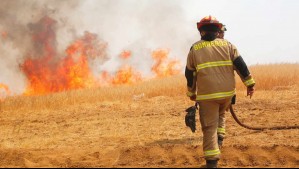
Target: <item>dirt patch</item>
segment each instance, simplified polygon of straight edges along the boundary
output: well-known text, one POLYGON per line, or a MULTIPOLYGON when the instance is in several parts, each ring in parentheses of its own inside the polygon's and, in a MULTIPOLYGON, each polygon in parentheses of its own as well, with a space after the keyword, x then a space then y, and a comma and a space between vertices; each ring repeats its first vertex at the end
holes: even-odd
MULTIPOLYGON (((171 97, 163 96, 156 97, 146 97, 136 101, 121 102, 117 101, 75 105, 59 110, 43 110, 36 112, 26 111, 28 112, 6 111, 0 113, 1 128, 0 135, 0 167, 123 167, 201 167, 204 163, 202 148, 202 135, 199 123, 196 124, 198 129, 194 135, 184 124, 185 109, 193 104, 184 96, 171 97)), ((247 130, 237 125, 229 114, 227 114, 227 137, 224 142, 220 167, 290 167, 299 168, 299 130, 266 131, 262 132, 247 130)), ((293 125, 298 124, 298 102, 297 95, 292 96, 286 95, 291 102, 285 102, 281 100, 270 100, 263 97, 257 92, 256 98, 252 100, 245 98, 239 98, 238 103, 235 107, 237 113, 241 120, 249 125, 260 126, 285 125, 293 125)))

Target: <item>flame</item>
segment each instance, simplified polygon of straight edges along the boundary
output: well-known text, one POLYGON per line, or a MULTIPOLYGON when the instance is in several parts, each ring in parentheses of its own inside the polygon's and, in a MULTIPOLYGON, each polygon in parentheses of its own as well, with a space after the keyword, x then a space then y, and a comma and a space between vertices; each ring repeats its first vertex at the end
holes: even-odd
POLYGON ((172 60, 168 58, 169 54, 169 50, 165 49, 159 49, 152 52, 152 58, 154 59, 155 63, 152 67, 151 71, 152 70, 155 73, 157 77, 166 77, 175 75, 179 74, 181 69, 181 65, 180 61, 176 60, 172 60))
POLYGON ((132 54, 133 53, 129 50, 125 50, 120 54, 120 58, 124 59, 128 59, 131 58, 132 54))
POLYGON ((102 87, 105 86, 118 85, 122 85, 126 84, 131 85, 135 83, 143 81, 143 79, 141 73, 138 72, 133 69, 133 67, 127 65, 123 65, 114 75, 109 74, 107 71, 103 71, 99 79, 101 88, 102 87))
POLYGON ((8 32, 4 31, 1 32, 1 36, 4 40, 5 39, 8 37, 8 32))
POLYGON ((115 76, 112 80, 112 84, 116 85, 125 84, 131 84, 142 81, 142 77, 140 73, 135 71, 134 70, 131 66, 126 66, 128 65, 121 67, 119 71, 118 70, 115 76))
MULTIPOLYGON (((142 77, 141 72, 136 71, 133 66, 128 64, 127 60, 133 57, 131 50, 123 50, 119 55, 120 63, 122 63, 118 71, 111 74, 104 70, 99 75, 95 76, 91 70, 90 65, 96 60, 99 64, 98 60, 102 64, 109 59, 107 55, 107 43, 99 39, 96 34, 85 32, 83 36, 73 41, 66 49, 63 55, 57 51, 56 32, 56 21, 48 16, 45 16, 36 23, 28 25, 32 33, 32 42, 35 49, 26 58, 20 67, 24 74, 27 78, 28 84, 23 95, 42 95, 57 92, 76 89, 97 87, 126 84, 133 84, 150 78, 142 77)), ((156 77, 165 77, 175 75, 180 73, 181 66, 179 61, 168 58, 169 54, 169 50, 165 49, 159 49, 152 52, 152 59, 154 60, 154 64, 151 69, 155 76, 156 77)))
MULTIPOLYGON (((115 85, 129 84, 133 84, 139 82, 143 80, 140 72, 138 72, 131 66, 125 64, 120 67, 120 68, 116 73, 114 77, 110 76, 112 75, 107 76, 106 74, 106 77, 110 78, 110 84, 115 85)), ((120 55, 119 55, 121 59, 126 60, 132 57, 132 52, 129 50, 125 50, 123 51, 122 51, 120 55)))
POLYGON ((0 101, 3 101, 6 96, 10 95, 11 92, 10 91, 9 87, 7 85, 0 83, 0 101), (1 93, 1 91, 4 91, 4 93, 1 93))
POLYGON ((28 80, 28 86, 24 94, 27 95, 37 95, 74 89, 93 87, 98 86, 97 82, 89 67, 89 59, 94 59, 99 56, 103 61, 107 59, 106 50, 107 44, 98 40, 97 35, 87 32, 85 32, 84 36, 74 41, 66 50, 66 55, 64 58, 57 56, 56 45, 56 35, 54 29, 55 21, 48 17, 44 17, 36 24, 39 28, 39 31, 34 32, 33 37, 33 42, 39 45, 39 48, 42 49, 41 55, 36 58, 29 58, 25 60, 21 67, 28 80))
POLYGON ((68 82, 68 86, 67 90, 72 89, 87 88, 98 86, 97 81, 95 77, 91 71, 89 67, 89 58, 94 59, 101 56, 101 59, 106 60, 107 56, 105 52, 107 47, 107 43, 93 43, 98 41, 96 35, 85 31, 85 35, 80 39, 76 41, 70 46, 66 49, 67 57, 64 59, 62 68, 60 66, 60 72, 63 72, 68 82))

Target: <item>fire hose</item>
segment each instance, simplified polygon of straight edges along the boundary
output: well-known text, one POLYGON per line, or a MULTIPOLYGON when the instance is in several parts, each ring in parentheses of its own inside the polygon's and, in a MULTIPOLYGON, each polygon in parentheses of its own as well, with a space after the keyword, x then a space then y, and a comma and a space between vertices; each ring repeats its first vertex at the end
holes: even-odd
POLYGON ((232 104, 230 107, 230 111, 235 121, 241 126, 247 129, 252 130, 256 130, 260 131, 267 130, 286 130, 295 129, 299 129, 299 126, 282 126, 266 127, 255 127, 249 126, 245 124, 240 121, 235 113, 232 104))
MULTIPOLYGON (((230 112, 232 115, 234 119, 240 126, 250 130, 262 131, 267 130, 286 130, 295 129, 299 129, 299 126, 295 125, 296 126, 282 126, 264 127, 255 127, 249 126, 241 122, 237 116, 234 110, 232 104, 230 107, 230 112)), ((198 110, 198 103, 196 103, 195 106, 189 107, 191 108, 186 109, 187 115, 186 113, 185 120, 186 126, 188 126, 192 131, 194 133, 196 129, 196 121, 195 117, 196 113, 196 110, 198 110)))

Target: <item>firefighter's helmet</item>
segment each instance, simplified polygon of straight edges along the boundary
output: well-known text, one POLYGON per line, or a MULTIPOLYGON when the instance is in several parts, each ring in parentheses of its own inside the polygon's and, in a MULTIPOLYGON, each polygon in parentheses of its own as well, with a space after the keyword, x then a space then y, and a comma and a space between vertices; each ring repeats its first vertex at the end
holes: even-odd
POLYGON ((218 21, 215 17, 211 16, 206 16, 208 17, 204 17, 201 21, 197 23, 197 27, 199 31, 202 27, 202 26, 209 25, 214 25, 218 27, 220 29, 222 28, 223 24, 218 21))

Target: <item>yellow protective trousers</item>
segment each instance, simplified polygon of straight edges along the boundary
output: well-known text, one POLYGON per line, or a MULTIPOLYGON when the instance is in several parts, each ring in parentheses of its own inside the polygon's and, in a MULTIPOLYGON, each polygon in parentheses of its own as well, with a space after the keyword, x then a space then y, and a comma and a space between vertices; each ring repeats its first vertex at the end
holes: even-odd
POLYGON ((221 153, 218 144, 218 136, 222 137, 222 139, 225 135, 225 113, 226 111, 229 107, 231 103, 231 97, 228 98, 219 100, 211 100, 199 101, 200 111, 200 120, 202 128, 203 136, 203 149, 206 161, 207 160, 218 160, 220 159, 220 155, 221 153))

